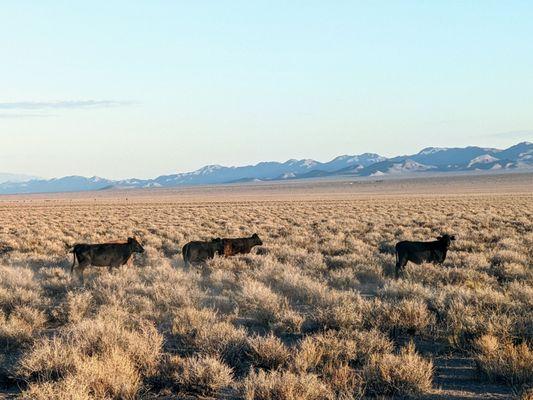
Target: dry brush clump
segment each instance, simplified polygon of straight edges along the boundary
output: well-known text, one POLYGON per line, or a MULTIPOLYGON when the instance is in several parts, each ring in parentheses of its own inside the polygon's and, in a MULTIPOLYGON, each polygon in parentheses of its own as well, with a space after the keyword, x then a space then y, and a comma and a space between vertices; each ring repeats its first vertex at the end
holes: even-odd
POLYGON ((260 370, 258 373, 251 372, 246 378, 243 384, 243 395, 245 400, 334 400, 334 394, 330 388, 313 374, 297 374, 287 371, 273 371, 267 372, 260 370))
POLYGON ((492 380, 503 381, 511 385, 522 386, 533 386, 533 349, 531 345, 525 342, 516 345, 510 342, 501 343, 497 337, 490 335, 485 335, 476 340, 476 350, 475 359, 479 369, 486 377, 492 380))
POLYGON ((217 357, 208 355, 197 355, 189 357, 171 356, 167 356, 163 359, 160 370, 160 374, 157 378, 161 385, 165 386, 173 392, 183 395, 188 395, 210 397, 215 397, 224 389, 230 386, 234 382, 232 369, 217 357))
POLYGON ((484 379, 518 387, 525 394, 530 384, 533 292, 533 203, 530 196, 474 196, 423 197, 409 196, 321 200, 204 202, 151 198, 126 202, 120 199, 31 201, 0 205, 0 247, 7 250, 0 255, 0 387, 21 387, 23 397, 30 399, 60 399, 131 398, 163 396, 242 397, 248 399, 356 399, 366 396, 422 396, 432 389, 433 359, 438 356, 429 349, 420 355, 408 341, 423 341, 475 360, 484 379), (105 268, 87 268, 85 285, 69 278, 71 259, 68 249, 76 242, 100 242, 123 239, 136 234, 147 251, 134 257, 133 264, 110 272, 105 268), (245 236, 257 232, 265 244, 250 254, 216 259, 185 270, 179 249, 189 240, 245 236), (443 265, 408 265, 399 280, 394 279, 394 244, 400 240, 430 240, 447 231, 457 237, 443 265))
POLYGON ((433 365, 431 361, 423 358, 416 353, 412 341, 397 354, 372 355, 370 360, 364 369, 364 376, 367 387, 367 392, 371 394, 382 395, 419 395, 427 391, 431 388, 433 376, 433 365))

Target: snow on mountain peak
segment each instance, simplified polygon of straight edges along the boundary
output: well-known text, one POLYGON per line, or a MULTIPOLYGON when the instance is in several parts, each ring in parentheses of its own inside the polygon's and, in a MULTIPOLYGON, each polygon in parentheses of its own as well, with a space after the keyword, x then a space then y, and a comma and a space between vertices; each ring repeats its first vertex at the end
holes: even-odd
POLYGON ((313 166, 317 164, 318 163, 314 160, 310 159, 306 159, 302 160, 302 166, 308 167, 308 168, 313 166))
POLYGON ((201 168, 193 172, 194 175, 205 175, 210 174, 214 172, 223 168, 221 165, 214 164, 212 165, 208 165, 201 168))
POLYGON ((432 147, 428 147, 423 149, 417 154, 429 155, 427 154, 432 154, 443 151, 448 150, 448 148, 432 147))
POLYGON ((476 164, 486 164, 494 162, 499 160, 499 159, 488 154, 484 154, 477 157, 476 157, 469 162, 468 167, 470 167, 476 164))

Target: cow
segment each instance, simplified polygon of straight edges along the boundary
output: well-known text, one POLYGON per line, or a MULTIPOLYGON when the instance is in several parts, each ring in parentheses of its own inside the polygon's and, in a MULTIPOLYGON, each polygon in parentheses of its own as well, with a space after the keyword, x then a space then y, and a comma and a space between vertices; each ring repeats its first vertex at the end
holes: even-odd
POLYGON ((223 251, 222 241, 220 238, 216 238, 209 241, 193 241, 189 242, 183 246, 182 250, 182 254, 184 262, 185 267, 188 268, 190 264, 202 262, 205 262, 206 260, 214 258, 215 254, 221 255, 223 251))
POLYGON ((396 278, 398 278, 400 270, 404 268, 408 261, 418 264, 429 262, 437 264, 443 263, 446 257, 448 249, 451 244, 451 241, 455 240, 455 236, 446 234, 439 236, 436 241, 426 242, 404 241, 398 242, 395 247, 396 251, 396 271, 395 269, 396 278))
POLYGON ((107 266, 110 272, 113 267, 117 268, 125 264, 129 264, 129 261, 134 253, 143 253, 144 249, 135 237, 131 237, 125 242, 114 242, 98 244, 89 244, 83 243, 79 244, 75 244, 70 252, 73 253, 73 263, 71 267, 71 275, 73 274, 74 268, 77 260, 82 283, 84 281, 83 274, 85 267, 90 266, 107 266))
POLYGON ((264 244, 256 232, 251 237, 243 238, 222 238, 223 250, 223 255, 226 257, 232 256, 238 254, 246 254, 250 253, 253 247, 264 244))

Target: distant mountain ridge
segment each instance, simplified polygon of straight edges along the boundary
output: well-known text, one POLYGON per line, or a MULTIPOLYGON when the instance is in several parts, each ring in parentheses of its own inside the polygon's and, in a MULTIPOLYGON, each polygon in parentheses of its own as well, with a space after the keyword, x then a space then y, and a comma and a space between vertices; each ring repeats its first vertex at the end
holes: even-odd
POLYGON ((1 173, 0 171, 0 183, 9 182, 23 182, 28 181, 33 179, 37 179, 37 177, 29 175, 24 174, 6 173, 1 173))
POLYGON ((137 179, 113 180, 97 177, 68 176, 46 180, 36 179, 21 181, 0 182, 0 194, 44 193, 101 190, 116 188, 122 189, 139 188, 172 187, 230 183, 306 179, 331 176, 382 176, 404 174, 414 174, 422 172, 441 172, 491 170, 516 170, 533 169, 533 143, 522 142, 503 150, 471 146, 463 148, 444 148, 428 147, 415 154, 387 158, 374 153, 365 153, 358 155, 342 155, 324 163, 309 159, 291 159, 284 162, 261 162, 255 165, 228 167, 217 165, 208 165, 192 172, 163 175, 153 179, 137 179))

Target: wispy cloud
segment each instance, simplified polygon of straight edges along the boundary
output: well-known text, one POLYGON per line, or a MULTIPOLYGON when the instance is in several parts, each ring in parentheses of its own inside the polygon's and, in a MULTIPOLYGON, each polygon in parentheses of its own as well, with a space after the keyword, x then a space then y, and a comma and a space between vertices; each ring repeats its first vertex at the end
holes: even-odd
POLYGON ((66 101, 49 101, 45 102, 39 101, 30 101, 8 102, 0 102, 0 110, 36 110, 59 109, 88 109, 105 108, 127 106, 135 104, 135 102, 131 101, 107 100, 68 100, 66 101))

